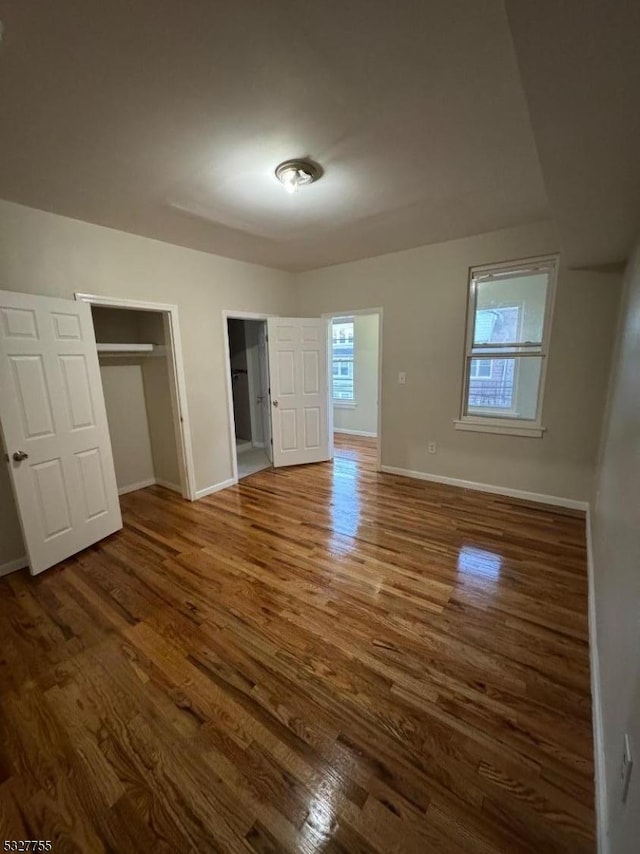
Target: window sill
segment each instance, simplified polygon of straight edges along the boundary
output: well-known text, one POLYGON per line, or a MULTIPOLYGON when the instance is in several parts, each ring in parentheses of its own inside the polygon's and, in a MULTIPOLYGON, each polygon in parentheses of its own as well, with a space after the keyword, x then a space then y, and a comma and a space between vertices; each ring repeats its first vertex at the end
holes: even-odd
POLYGON ((333 403, 334 408, 338 408, 353 409, 357 407, 357 403, 354 401, 334 400, 333 403))
POLYGON ((526 437, 533 438, 542 438, 546 428, 539 426, 527 426, 520 424, 491 423, 486 421, 454 420, 455 429, 465 431, 488 433, 526 437))

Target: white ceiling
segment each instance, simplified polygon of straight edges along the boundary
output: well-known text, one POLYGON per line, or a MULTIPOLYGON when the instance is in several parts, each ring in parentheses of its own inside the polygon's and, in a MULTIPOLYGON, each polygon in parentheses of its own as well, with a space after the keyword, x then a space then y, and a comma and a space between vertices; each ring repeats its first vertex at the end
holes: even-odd
POLYGON ((511 0, 506 5, 553 217, 557 223, 566 262, 574 266, 604 266, 625 260, 640 230, 640 3, 636 0, 511 0))
MULTIPOLYGON (((232 257, 297 271, 557 216, 549 208, 536 143, 540 148, 548 191, 570 236, 573 221, 563 192, 570 196, 588 159, 567 158, 573 120, 583 133, 583 106, 558 117, 580 75, 563 68, 562 30, 550 40, 544 25, 554 6, 589 8, 596 0, 509 2, 510 22, 500 0, 340 0, 311 3, 294 0, 93 0, 58 0, 54 3, 15 3, 2 15, 6 30, 0 50, 0 197, 96 223, 232 257), (290 197, 272 174, 279 161, 307 155, 320 162, 326 173, 319 182, 290 197), (551 90, 547 60, 550 54, 554 78, 551 90), (508 23, 514 28, 517 59, 508 23)), ((618 260, 630 240, 612 228, 618 241, 603 241, 588 262, 618 260)), ((598 132, 601 148, 609 134, 598 132)))

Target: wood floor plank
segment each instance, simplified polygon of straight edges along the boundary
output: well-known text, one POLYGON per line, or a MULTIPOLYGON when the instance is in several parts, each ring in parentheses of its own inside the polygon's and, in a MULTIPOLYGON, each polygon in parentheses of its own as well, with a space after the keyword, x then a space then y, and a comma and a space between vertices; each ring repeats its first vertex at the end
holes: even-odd
POLYGON ((0 579, 0 822, 3 838, 51 838, 55 850, 280 852, 496 854, 500 852, 594 852, 595 846, 584 517, 575 512, 375 472, 375 441, 341 435, 333 463, 258 472, 235 486, 193 504, 158 486, 122 496, 124 529, 35 579, 22 572, 0 579))

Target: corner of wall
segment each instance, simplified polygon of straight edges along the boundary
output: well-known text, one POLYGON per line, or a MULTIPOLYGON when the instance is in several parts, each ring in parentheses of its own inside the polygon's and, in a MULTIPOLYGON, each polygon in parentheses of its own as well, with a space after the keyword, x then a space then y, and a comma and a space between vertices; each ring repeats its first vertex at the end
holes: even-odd
POLYGON ((636 851, 640 832, 640 780, 635 768, 626 802, 622 802, 618 766, 624 734, 629 736, 636 754, 640 748, 640 629, 637 619, 640 597, 637 557, 640 546, 640 474, 637 438, 640 433, 640 390, 637 384, 637 367, 640 354, 640 246, 639 242, 627 266, 611 363, 607 400, 603 416, 594 487, 588 520, 589 624, 597 823, 598 821, 598 854, 630 854, 636 851))
POLYGON ((594 746, 594 775, 597 849, 598 854, 609 854, 608 831, 608 813, 605 754, 599 653, 597 638, 596 598, 595 589, 595 572, 592 525, 591 503, 587 510, 586 521, 588 588, 588 622, 590 665, 593 740, 594 746))

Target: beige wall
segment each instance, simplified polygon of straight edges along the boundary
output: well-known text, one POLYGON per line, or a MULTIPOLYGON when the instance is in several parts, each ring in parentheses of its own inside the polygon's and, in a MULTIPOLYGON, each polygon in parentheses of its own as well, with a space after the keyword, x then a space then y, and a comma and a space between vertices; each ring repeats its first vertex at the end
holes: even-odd
POLYGON ((378 314, 374 315, 354 315, 354 379, 356 407, 334 405, 334 429, 377 434, 378 408, 377 404, 378 386, 378 314))
MULTIPOLYGON (((145 340, 141 334, 140 323, 141 312, 136 311, 117 309, 106 307, 92 306, 92 317, 96 341, 103 343, 116 343, 120 344, 133 343, 140 343, 145 340)), ((150 341, 147 343, 156 343, 150 341)))
POLYGON ((159 482, 172 486, 179 490, 181 488, 174 416, 172 408, 169 381, 169 365, 166 357, 142 359, 142 374, 154 475, 159 482))
MULTIPOLYGON (((177 304, 179 309, 197 489, 204 489, 232 477, 224 356, 222 311, 226 309, 291 315, 294 307, 292 274, 235 261, 0 201, 0 288, 72 299, 76 291, 133 299, 177 304)), ((22 538, 16 536, 16 521, 4 468, 0 466, 0 509, 0 564, 17 557, 22 538)))
POLYGON ((604 426, 601 458, 592 514, 592 536, 594 563, 594 597, 606 774, 610 845, 611 854, 636 854, 640 837, 640 242, 628 267, 618 337, 618 350, 612 373, 608 411, 604 426), (625 732, 630 734, 635 763, 628 799, 624 806, 621 801, 620 766, 625 732))
POLYGON ((159 312, 116 308, 93 305, 91 309, 96 341, 110 343, 150 343, 158 345, 166 344, 163 317, 163 313, 159 312))
POLYGON ((154 479, 154 465, 152 457, 141 364, 112 363, 99 365, 101 375, 110 437, 112 446, 117 485, 119 489, 125 489, 133 485, 154 479))
POLYGON ((297 275, 298 314, 308 315, 383 306, 382 461, 384 465, 582 501, 590 498, 621 278, 619 276, 560 270, 543 415, 547 431, 542 439, 537 439, 455 431, 453 422, 460 413, 468 270, 470 266, 551 253, 559 248, 553 228, 543 223, 400 252, 297 275), (437 441, 437 454, 427 455, 427 442, 437 441), (407 385, 397 384, 399 371, 407 372, 407 385))

